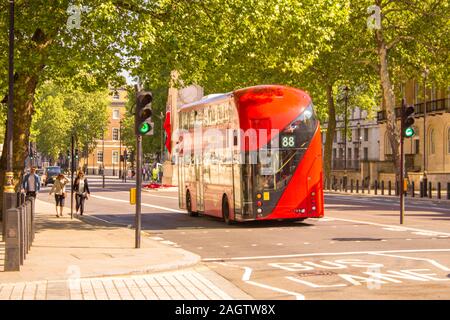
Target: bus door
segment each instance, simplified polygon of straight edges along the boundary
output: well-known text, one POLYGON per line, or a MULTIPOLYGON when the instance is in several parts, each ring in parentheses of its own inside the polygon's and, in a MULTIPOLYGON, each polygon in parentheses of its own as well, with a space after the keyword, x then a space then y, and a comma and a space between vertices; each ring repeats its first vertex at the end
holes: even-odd
POLYGON ((203 177, 202 160, 202 156, 200 155, 195 155, 194 159, 195 159, 194 163, 195 167, 195 172, 196 194, 196 199, 197 211, 204 211, 204 181, 203 177))
POLYGON ((176 163, 178 171, 178 192, 179 204, 179 208, 186 208, 185 200, 186 198, 185 182, 184 161, 183 157, 179 157, 177 154, 176 163))

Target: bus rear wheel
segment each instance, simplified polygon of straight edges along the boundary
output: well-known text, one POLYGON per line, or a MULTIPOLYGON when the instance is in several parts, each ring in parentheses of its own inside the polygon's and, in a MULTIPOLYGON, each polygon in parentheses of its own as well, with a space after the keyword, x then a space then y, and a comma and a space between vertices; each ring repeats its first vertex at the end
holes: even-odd
POLYGON ((222 201, 222 217, 224 221, 227 225, 231 225, 232 224, 232 220, 230 218, 230 214, 228 197, 225 195, 224 194, 222 201))
POLYGON ((186 196, 186 208, 189 216, 193 217, 198 216, 198 213, 193 211, 192 210, 192 203, 191 196, 189 191, 187 191, 186 196))

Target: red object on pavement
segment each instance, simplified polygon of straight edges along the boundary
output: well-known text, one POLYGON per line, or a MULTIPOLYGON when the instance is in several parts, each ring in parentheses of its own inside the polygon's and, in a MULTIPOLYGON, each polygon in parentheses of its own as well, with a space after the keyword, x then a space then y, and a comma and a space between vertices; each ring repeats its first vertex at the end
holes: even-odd
POLYGON ((143 185, 144 188, 155 189, 160 188, 164 188, 175 187, 172 185, 156 183, 149 183, 151 184, 143 185))
POLYGON ((166 134, 166 136, 165 145, 170 154, 171 152, 171 126, 170 111, 167 111, 165 120, 164 125, 163 124, 166 134))

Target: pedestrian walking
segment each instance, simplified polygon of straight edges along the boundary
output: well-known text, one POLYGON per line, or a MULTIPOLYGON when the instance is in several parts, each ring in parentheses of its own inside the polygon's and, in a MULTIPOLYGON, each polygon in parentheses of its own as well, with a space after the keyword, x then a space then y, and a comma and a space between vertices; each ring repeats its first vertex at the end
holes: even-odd
POLYGON ((62 217, 66 194, 65 188, 66 184, 70 181, 63 175, 65 174, 60 173, 55 180, 55 181, 50 192, 50 196, 53 192, 55 194, 56 208, 56 217, 62 217), (60 214, 58 211, 58 206, 60 209, 60 214))
POLYGON ((159 171, 157 166, 155 165, 152 170, 152 180, 155 182, 159 181, 158 180, 158 173, 159 171))
POLYGON ((35 167, 31 167, 30 172, 30 173, 25 175, 23 179, 22 185, 22 189, 26 192, 26 195, 35 198, 37 193, 40 189, 40 185, 41 185, 40 181, 40 177, 35 173, 36 171, 35 167))
POLYGON ((73 190, 75 191, 76 203, 76 213, 77 215, 80 210, 80 215, 83 215, 84 209, 85 200, 89 198, 90 192, 87 178, 85 177, 84 172, 80 170, 78 173, 76 178, 74 182, 73 190))

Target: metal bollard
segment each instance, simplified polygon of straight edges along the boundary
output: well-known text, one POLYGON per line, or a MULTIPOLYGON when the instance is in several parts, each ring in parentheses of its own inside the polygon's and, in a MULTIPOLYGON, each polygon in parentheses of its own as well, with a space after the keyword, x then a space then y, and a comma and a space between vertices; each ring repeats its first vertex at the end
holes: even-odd
POLYGON ((370 180, 368 180, 367 187, 368 194, 370 194, 371 190, 370 180))
POLYGON ((384 193, 385 184, 384 186, 384 181, 381 181, 381 195, 384 195, 385 191, 384 193))
POLYGON ((363 189, 365 189, 364 178, 361 183, 361 192, 363 195, 365 190, 363 189))
POLYGON ((428 184, 428 196, 431 200, 432 196, 432 184, 431 180, 428 184))
POLYGON ((354 183, 353 179, 351 179, 350 184, 350 192, 353 193, 354 183))
POLYGON ((447 200, 450 200, 450 182, 448 183, 447 184, 447 200))
POLYGON ((19 210, 16 208, 6 210, 7 220, 5 239, 5 264, 4 271, 20 271, 20 237, 21 239, 20 230, 19 210))
POLYGON ((374 192, 376 196, 378 193, 378 182, 376 179, 374 182, 374 192))
POLYGON ((391 193, 392 186, 391 181, 388 181, 388 195, 391 196, 392 192, 391 193))
POLYGON ((357 180, 356 183, 356 193, 359 193, 359 180, 357 180))
POLYGON ((347 194, 348 190, 347 179, 346 181, 345 179, 344 188, 344 192, 346 192, 347 194))
POLYGON ((441 184, 439 181, 437 184, 437 195, 438 199, 441 199, 441 184))
POLYGON ((413 180, 411 183, 411 196, 414 197, 415 197, 415 184, 413 180))
POLYGON ((424 194, 423 181, 420 181, 420 198, 423 198, 424 194))
POLYGON ((400 192, 399 187, 399 181, 396 180, 395 183, 395 195, 398 196, 399 196, 399 190, 400 192))
POLYGON ((19 208, 18 206, 19 212, 19 218, 20 238, 20 264, 23 265, 25 258, 25 249, 24 251, 25 245, 25 226, 24 215, 24 208, 25 207, 21 206, 19 208))

